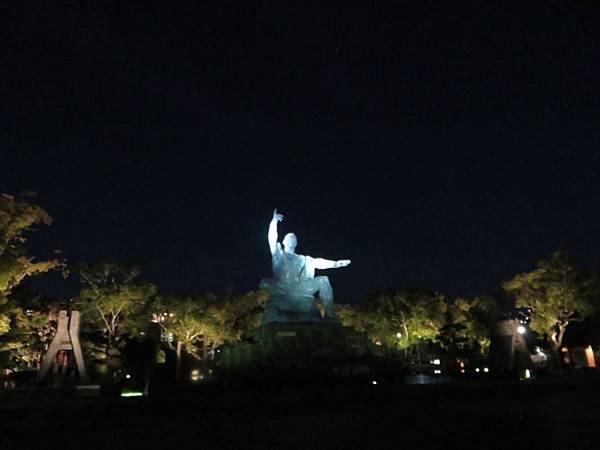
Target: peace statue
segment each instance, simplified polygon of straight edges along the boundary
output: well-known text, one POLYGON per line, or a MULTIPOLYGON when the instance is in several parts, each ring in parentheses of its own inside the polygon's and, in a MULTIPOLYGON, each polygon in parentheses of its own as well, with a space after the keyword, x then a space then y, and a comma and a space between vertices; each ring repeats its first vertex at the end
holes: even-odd
POLYGON ((263 316, 263 324, 271 322, 320 322, 325 321, 338 322, 333 305, 333 291, 327 276, 315 276, 315 270, 344 267, 350 264, 351 260, 339 260, 335 261, 303 255, 296 254, 297 239, 294 233, 289 233, 284 236, 282 243, 278 242, 277 224, 283 220, 283 215, 278 213, 275 208, 269 227, 268 241, 272 257, 273 279, 262 279, 259 287, 270 294, 263 316), (319 308, 319 302, 324 310, 324 315, 319 308))

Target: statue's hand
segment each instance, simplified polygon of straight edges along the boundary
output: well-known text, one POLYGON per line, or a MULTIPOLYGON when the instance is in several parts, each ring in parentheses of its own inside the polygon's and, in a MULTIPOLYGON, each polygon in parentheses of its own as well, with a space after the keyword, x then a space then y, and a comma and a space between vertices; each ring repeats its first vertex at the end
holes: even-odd
POLYGON ((276 222, 280 222, 283 221, 284 216, 281 214, 277 213, 277 209, 275 209, 273 213, 273 217, 272 220, 276 222))
POLYGON ((348 266, 351 262, 351 260, 338 260, 337 262, 336 260, 335 266, 336 268, 348 266))

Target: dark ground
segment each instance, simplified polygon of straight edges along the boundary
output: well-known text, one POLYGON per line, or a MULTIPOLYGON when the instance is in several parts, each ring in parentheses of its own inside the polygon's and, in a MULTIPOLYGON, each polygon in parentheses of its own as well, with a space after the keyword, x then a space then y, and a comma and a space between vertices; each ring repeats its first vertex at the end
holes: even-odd
POLYGON ((145 398, 104 399, 55 398, 45 395, 35 399, 0 397, 0 448, 63 449, 204 448, 296 448, 301 449, 324 448, 399 448, 546 448, 598 448, 600 435, 598 428, 600 392, 600 381, 596 378, 584 377, 575 379, 423 386, 313 387, 308 389, 184 394, 167 399, 145 398))

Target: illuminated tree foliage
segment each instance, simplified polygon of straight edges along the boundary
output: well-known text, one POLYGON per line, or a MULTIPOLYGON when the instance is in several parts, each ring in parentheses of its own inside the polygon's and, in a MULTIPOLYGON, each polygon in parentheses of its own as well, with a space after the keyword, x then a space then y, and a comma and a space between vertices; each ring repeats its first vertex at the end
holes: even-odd
POLYGON ((576 263, 571 256, 563 252, 556 252, 548 258, 539 262, 535 270, 517 275, 510 280, 503 283, 503 287, 506 291, 515 296, 517 307, 531 307, 533 311, 531 327, 536 332, 547 335, 556 355, 562 343, 565 331, 571 322, 581 320, 592 313, 597 305, 593 302, 597 293, 597 285, 593 276, 577 267, 576 263))
POLYGON ((388 291, 379 294, 370 299, 364 304, 356 308, 345 306, 338 309, 343 324, 352 326, 358 331, 366 331, 372 341, 391 350, 407 350, 414 347, 422 341, 434 341, 446 320, 447 306, 443 295, 435 291, 429 290, 405 290, 401 289, 388 291))
POLYGON ((207 354, 223 344, 240 340, 244 334, 251 329, 260 325, 260 319, 267 296, 261 291, 243 295, 228 293, 221 297, 209 293, 203 295, 191 297, 164 297, 157 300, 153 306, 154 314, 152 319, 160 325, 162 332, 162 339, 168 347, 176 352, 177 360, 177 378, 180 379, 181 356, 182 350, 199 359, 206 361, 207 354))
POLYGON ((1 361, 0 367, 9 368, 13 370, 27 370, 38 369, 44 353, 52 339, 56 328, 56 320, 52 320, 50 313, 51 309, 47 301, 40 295, 30 289, 17 288, 9 298, 8 309, 11 322, 11 328, 9 332, 0 337, 1 361))
POLYGON ((486 353, 490 344, 490 325, 498 314, 499 307, 497 302, 493 297, 483 295, 471 299, 459 298, 448 304, 447 317, 447 323, 441 328, 438 339, 441 345, 452 354, 464 356, 471 354, 482 355, 486 353))
POLYGON ((260 326, 261 319, 268 296, 266 292, 260 290, 258 291, 251 291, 245 294, 241 294, 229 292, 217 297, 211 306, 211 316, 214 321, 219 324, 218 328, 219 332, 211 337, 211 344, 215 348, 226 343, 232 343, 240 340, 251 330, 260 326))
POLYGON ((214 333, 215 323, 210 319, 208 311, 212 300, 211 296, 177 297, 158 297, 152 305, 153 311, 153 321, 159 324, 161 328, 161 341, 176 353, 176 375, 180 380, 182 350, 198 358, 202 357, 202 349, 196 345, 205 339, 207 335, 214 333))
MULTIPOLYGON (((139 279, 141 272, 139 268, 121 263, 107 262, 91 265, 84 265, 80 267, 79 272, 83 286, 76 304, 82 311, 82 318, 87 328, 93 332, 99 332, 101 336, 101 342, 99 348, 104 355, 96 353, 95 357, 101 359, 107 356, 118 357, 127 337, 132 335, 138 328, 141 321, 148 323, 150 319, 148 315, 144 318, 143 314, 144 308, 149 301, 156 293, 156 287, 152 284, 139 279)), ((95 348, 91 347, 92 353, 95 348)))
POLYGON ((367 327, 367 314, 364 306, 354 306, 346 304, 335 304, 336 314, 340 319, 343 326, 351 327, 357 331, 361 332, 365 332, 367 327))
POLYGON ((7 194, 0 194, 0 335, 8 332, 10 325, 11 307, 7 304, 9 295, 26 277, 49 271, 54 268, 60 266, 60 262, 56 259, 44 261, 34 261, 33 257, 27 255, 25 244, 26 240, 24 233, 31 230, 32 226, 39 224, 49 225, 52 221, 51 217, 40 207, 7 194))

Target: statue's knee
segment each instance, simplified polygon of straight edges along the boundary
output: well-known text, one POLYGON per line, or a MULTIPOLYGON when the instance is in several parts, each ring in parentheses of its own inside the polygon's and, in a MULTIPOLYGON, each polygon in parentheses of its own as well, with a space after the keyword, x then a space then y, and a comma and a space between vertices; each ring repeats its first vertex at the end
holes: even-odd
POLYGON ((330 284, 329 279, 327 276, 318 276, 317 278, 320 284, 325 284, 329 285, 330 284))

